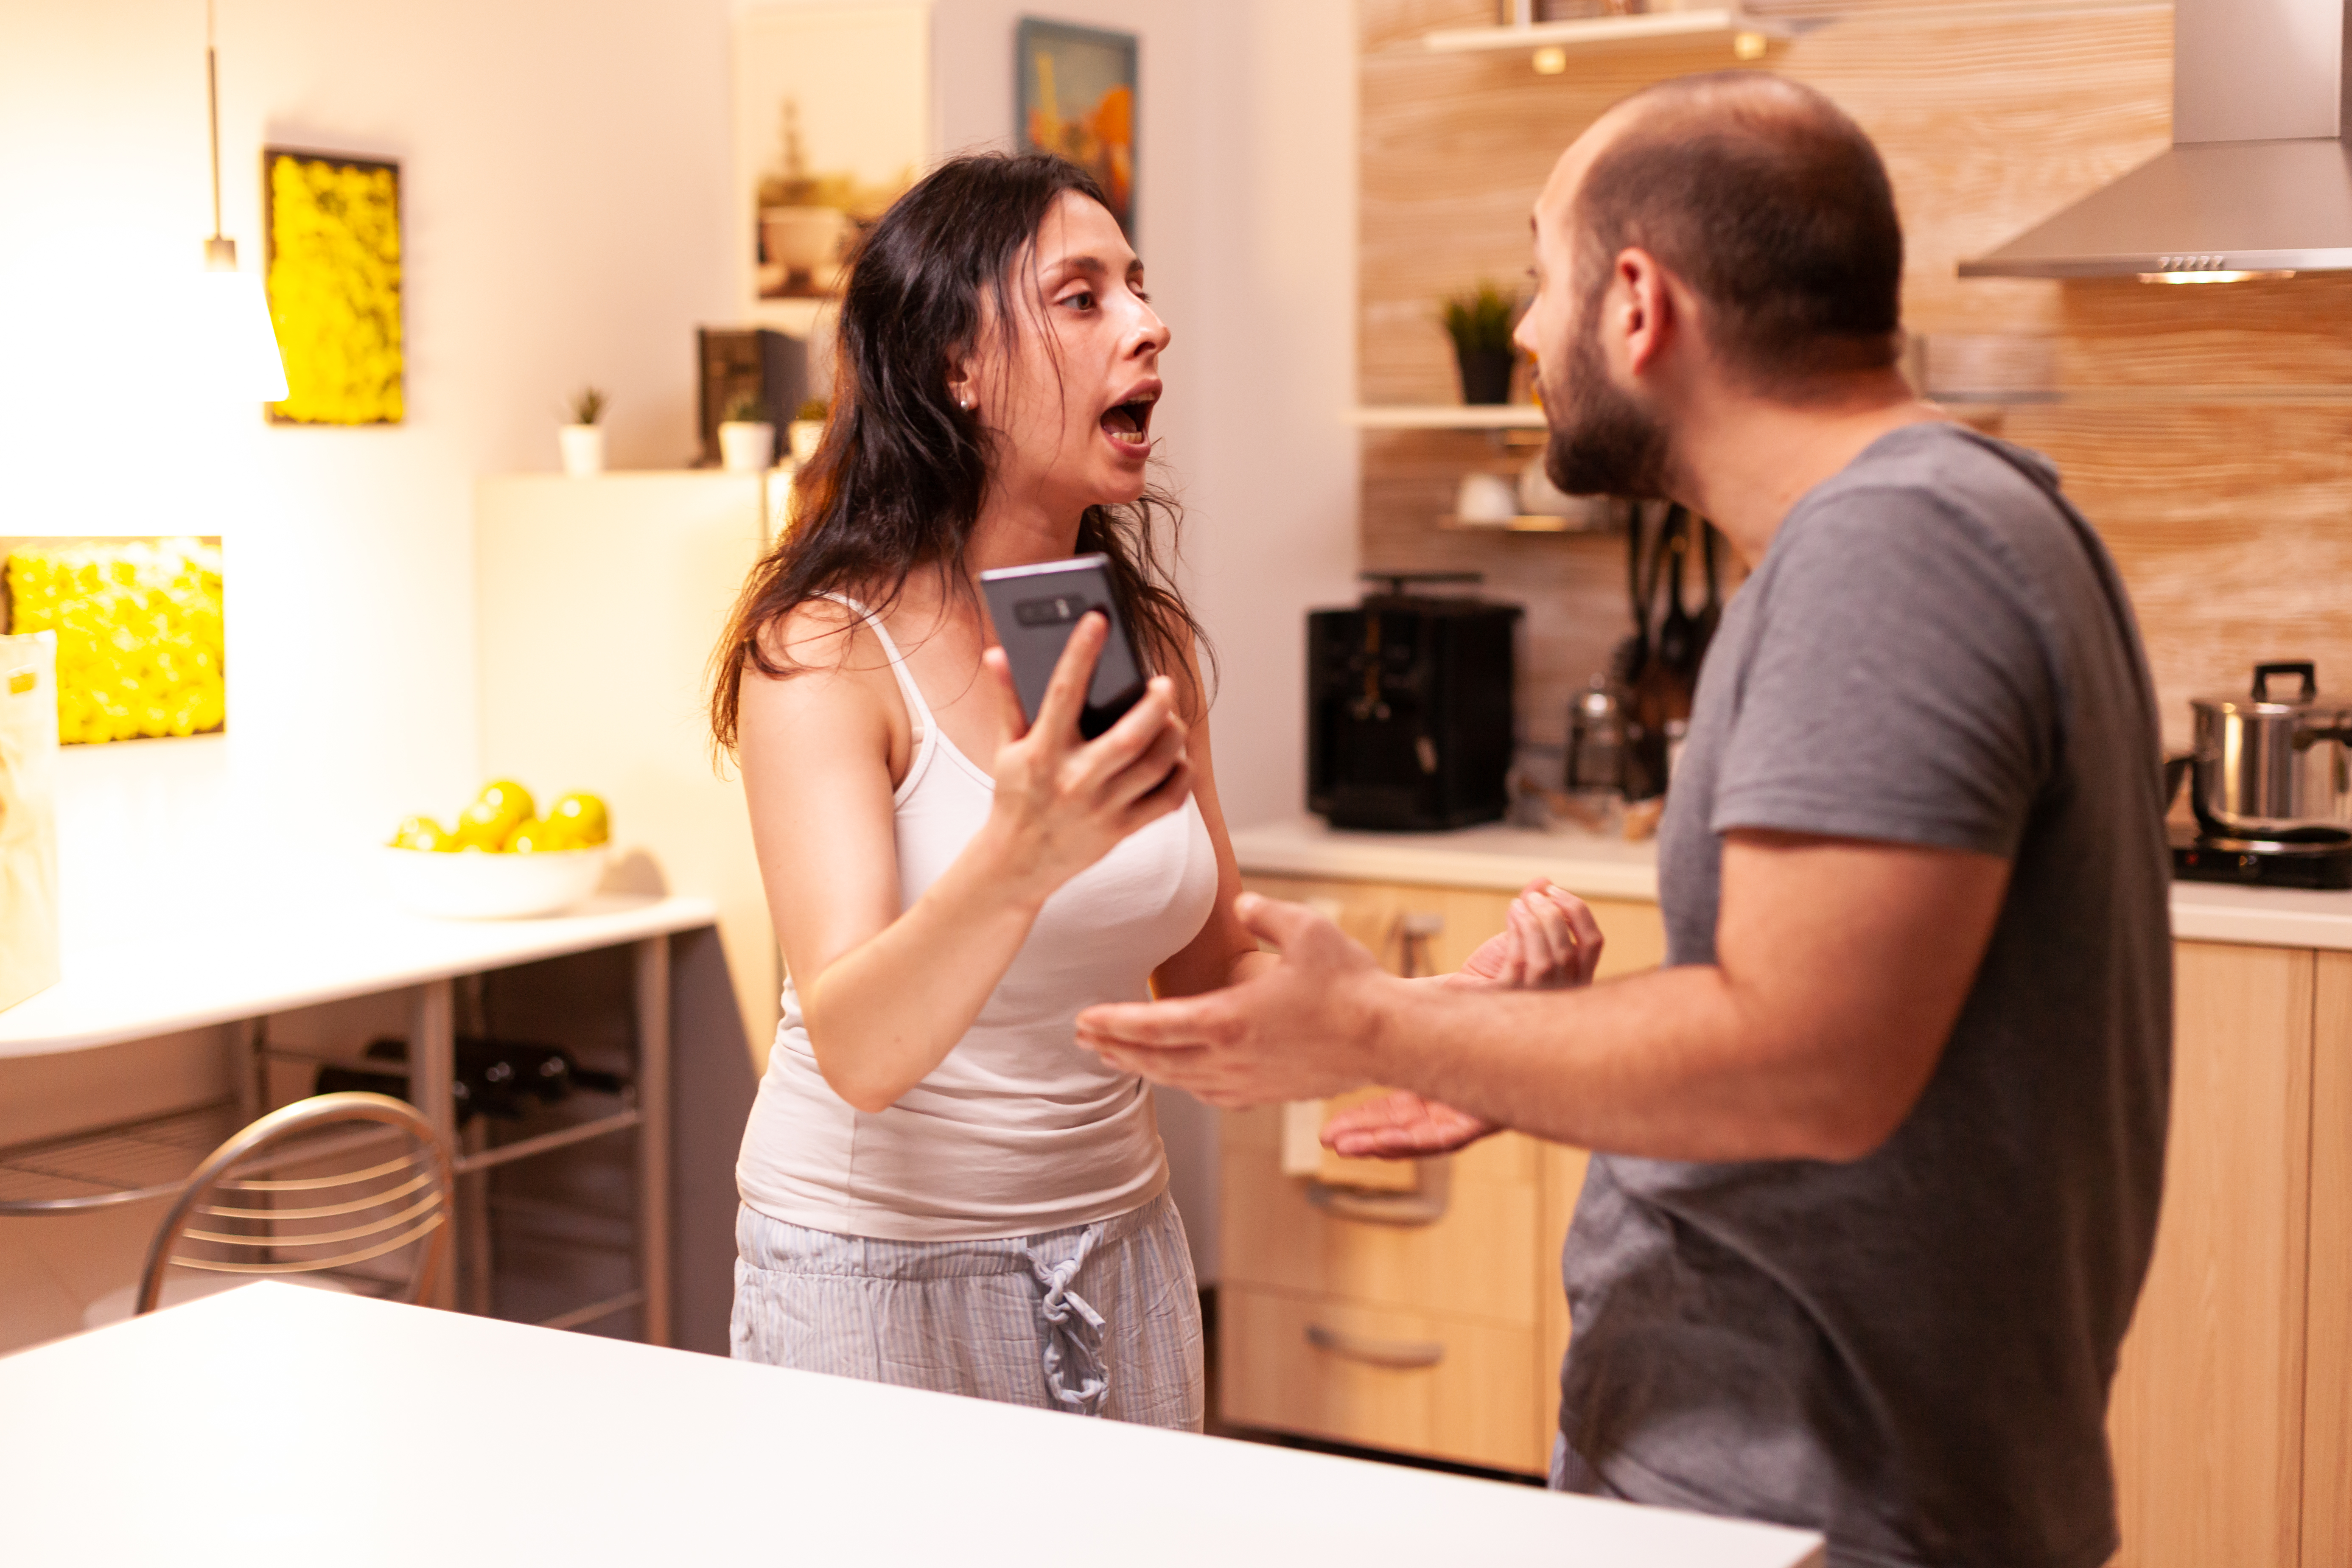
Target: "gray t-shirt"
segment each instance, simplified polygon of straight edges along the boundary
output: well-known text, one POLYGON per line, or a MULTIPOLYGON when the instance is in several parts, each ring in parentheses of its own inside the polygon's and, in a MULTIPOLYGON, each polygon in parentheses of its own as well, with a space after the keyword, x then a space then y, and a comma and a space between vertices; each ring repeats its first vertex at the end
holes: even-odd
POLYGON ((1659 837, 1669 964, 1714 963, 1723 834, 1749 827, 1958 848, 2009 858, 2012 878, 1979 975, 1924 1096, 1886 1145, 1851 1164, 1793 1161, 1709 1164, 1594 1158, 1563 1257, 1575 1333, 1563 1374, 1562 1433, 1587 1468, 1625 1497, 1822 1529, 1838 1568, 1924 1563, 2074 1568, 2104 1563, 2117 1544, 2104 1416, 2116 1355, 2153 1245, 2170 1081, 2171 987, 2158 725, 2136 625, 2111 561, 2039 457, 1937 422, 1893 431, 1801 500, 1726 612, 1706 663, 1659 837))

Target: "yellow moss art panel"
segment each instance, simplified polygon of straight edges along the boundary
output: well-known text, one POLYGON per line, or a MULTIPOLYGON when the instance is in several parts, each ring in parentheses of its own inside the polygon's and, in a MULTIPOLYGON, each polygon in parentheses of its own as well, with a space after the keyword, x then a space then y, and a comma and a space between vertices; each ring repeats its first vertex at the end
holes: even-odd
POLYGON ((402 422, 404 413, 398 172, 394 164, 272 149, 264 155, 268 209, 267 288, 272 319, 285 363, 289 396, 269 407, 273 421, 301 424, 357 425, 402 422))
POLYGON ((56 633, 60 742, 69 744, 191 735, 223 730, 226 717, 223 573, 217 538, 181 538, 0 541, 0 583, 6 586, 0 631, 56 633))

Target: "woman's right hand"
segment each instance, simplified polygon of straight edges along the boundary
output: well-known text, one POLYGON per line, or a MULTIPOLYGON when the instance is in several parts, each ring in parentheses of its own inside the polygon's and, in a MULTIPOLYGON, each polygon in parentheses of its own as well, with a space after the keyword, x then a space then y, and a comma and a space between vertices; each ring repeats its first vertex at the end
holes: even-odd
POLYGON ((1122 838, 1181 806, 1192 785, 1186 749, 1188 726, 1175 710, 1175 686, 1166 676, 1150 679, 1143 696, 1111 728, 1091 742, 1082 740, 1076 724, 1108 629, 1108 618, 1095 611, 1080 618, 1058 659, 1034 724, 1025 725, 1003 648, 988 648, 982 662, 997 686, 1014 740, 999 748, 992 770, 996 790, 987 832, 1005 885, 1024 900, 1041 903, 1063 884, 1101 858, 1122 838))

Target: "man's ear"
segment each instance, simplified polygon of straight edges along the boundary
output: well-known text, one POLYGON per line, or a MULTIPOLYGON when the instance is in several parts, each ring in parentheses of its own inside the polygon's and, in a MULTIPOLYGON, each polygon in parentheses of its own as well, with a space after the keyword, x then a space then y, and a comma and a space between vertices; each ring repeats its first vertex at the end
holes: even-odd
POLYGON ((1623 344, 1628 370, 1637 375, 1651 370, 1674 340, 1683 324, 1672 281, 1653 254, 1633 246, 1618 254, 1608 301, 1623 344))

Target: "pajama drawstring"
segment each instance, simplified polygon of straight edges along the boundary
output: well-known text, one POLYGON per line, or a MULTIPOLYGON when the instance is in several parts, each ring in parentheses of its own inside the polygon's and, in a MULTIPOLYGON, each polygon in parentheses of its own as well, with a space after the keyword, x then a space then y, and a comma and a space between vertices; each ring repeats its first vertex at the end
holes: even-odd
POLYGON ((1068 1287, 1105 1230, 1100 1222, 1086 1226, 1074 1255, 1068 1260, 1048 1267, 1026 1242, 1021 1250, 1038 1283, 1045 1288, 1038 1310, 1048 1330, 1041 1362, 1047 1388, 1059 1407, 1078 1415, 1100 1415, 1108 1394, 1108 1378, 1102 1361, 1103 1316, 1068 1287), (1067 1384, 1074 1376, 1078 1381, 1075 1392, 1067 1384))

